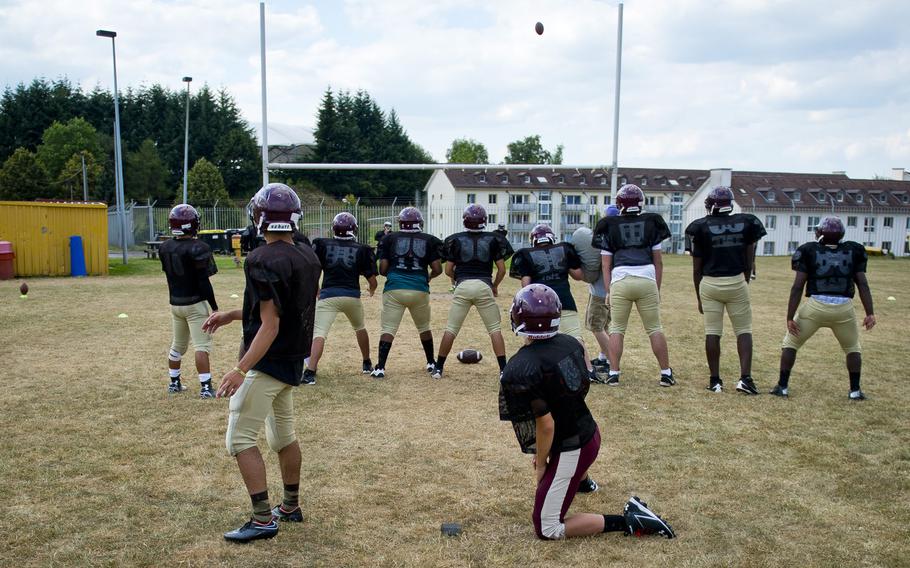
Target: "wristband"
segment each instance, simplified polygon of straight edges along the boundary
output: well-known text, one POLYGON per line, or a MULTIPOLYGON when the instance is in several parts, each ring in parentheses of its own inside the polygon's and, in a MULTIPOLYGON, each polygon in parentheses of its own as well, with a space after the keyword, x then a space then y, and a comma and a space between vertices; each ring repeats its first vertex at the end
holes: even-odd
POLYGON ((242 370, 239 366, 236 366, 231 370, 245 376, 247 372, 242 370))

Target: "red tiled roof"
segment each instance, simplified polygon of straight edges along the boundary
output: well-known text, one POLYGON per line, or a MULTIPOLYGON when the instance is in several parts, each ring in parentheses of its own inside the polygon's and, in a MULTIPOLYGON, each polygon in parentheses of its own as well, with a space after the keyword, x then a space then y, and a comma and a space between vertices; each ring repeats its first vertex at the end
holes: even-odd
MULTIPOLYGON (((556 166, 549 168, 530 168, 526 170, 498 170, 494 168, 482 169, 445 170, 445 174, 455 188, 490 189, 497 187, 503 190, 537 189, 588 191, 598 189, 606 189, 610 187, 611 170, 607 168, 580 170, 556 166), (530 176, 529 183, 524 182, 525 176, 530 176), (501 182, 504 175, 509 183, 501 182), (606 184, 601 185, 602 178, 606 178, 606 184), (485 177, 485 181, 481 181, 481 174, 485 177)), ((624 182, 640 184, 646 192, 655 190, 693 192, 709 177, 710 172, 706 170, 688 170, 620 167, 618 170, 620 185, 624 182), (676 181, 677 185, 670 184, 670 180, 676 181), (647 178, 647 183, 643 183, 643 178, 647 178)))
POLYGON ((757 208, 766 209, 816 209, 820 210, 859 209, 871 210, 880 209, 910 209, 910 181, 852 179, 843 174, 804 174, 761 172, 733 172, 731 184, 736 202, 745 209, 757 208))

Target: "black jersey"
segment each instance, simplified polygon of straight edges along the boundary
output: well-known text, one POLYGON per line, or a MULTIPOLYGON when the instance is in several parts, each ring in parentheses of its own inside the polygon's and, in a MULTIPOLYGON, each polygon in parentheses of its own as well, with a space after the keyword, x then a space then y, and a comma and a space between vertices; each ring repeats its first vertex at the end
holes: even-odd
POLYGON ((638 215, 624 215, 605 217, 600 220, 595 228, 592 240, 592 245, 612 253, 613 257, 613 267, 624 266, 642 266, 653 264, 653 248, 671 236, 670 230, 662 217, 658 214, 645 212, 638 215))
POLYGON ((428 267, 434 262, 441 260, 442 256, 442 242, 435 236, 420 232, 393 232, 386 236, 379 244, 377 248, 377 255, 379 259, 388 261, 388 270, 385 290, 404 289, 418 289, 429 293, 429 282, 428 267))
POLYGON ((803 272, 808 275, 805 296, 821 295, 840 296, 853 298, 855 294, 854 274, 866 272, 868 258, 864 247, 857 242, 845 241, 832 248, 817 242, 806 243, 799 247, 792 257, 791 263, 794 271, 803 272))
POLYGON ((309 247, 278 241, 257 248, 248 255, 244 267, 246 282, 243 306, 243 325, 244 347, 247 351, 261 326, 259 303, 268 300, 274 301, 279 317, 279 328, 278 333, 265 355, 253 368, 288 384, 296 386, 300 384, 304 360, 310 353, 313 331, 316 296, 319 283, 320 267, 319 260, 309 247))
POLYGON ((693 221, 686 229, 686 249, 694 257, 703 259, 702 275, 716 277, 732 276, 746 273, 746 259, 753 245, 767 233, 759 219, 751 214, 738 213, 729 215, 710 215, 693 221))
POLYGON ((501 380, 499 397, 500 419, 512 422, 519 443, 524 453, 536 453, 536 418, 551 414, 555 423, 555 432, 552 447, 553 452, 571 451, 582 447, 592 438, 596 430, 596 424, 584 400, 589 390, 589 375, 586 367, 583 347, 576 339, 564 334, 558 334, 549 339, 536 341, 522 347, 507 363, 501 380))
POLYGON ((214 311, 218 309, 209 277, 217 273, 217 268, 210 248, 206 243, 194 238, 175 238, 163 242, 159 248, 159 258, 167 279, 169 290, 170 304, 176 306, 186 306, 207 300, 214 311))
POLYGON ((507 260, 514 252, 506 239, 499 235, 492 232, 472 231, 464 231, 450 236, 445 239, 443 247, 445 260, 455 264, 455 276, 456 284, 468 279, 480 279, 492 287, 492 272, 494 263, 499 260, 507 260))
POLYGON ((559 297, 563 309, 577 311, 577 306, 571 293, 569 280, 569 270, 582 268, 581 260, 574 246, 568 243, 558 243, 535 247, 523 248, 516 252, 512 260, 510 275, 515 278, 530 277, 532 283, 539 283, 547 285, 555 291, 559 297))
POLYGON ((367 278, 377 275, 376 259, 373 249, 369 246, 357 242, 352 239, 318 238, 313 241, 314 250, 321 264, 324 273, 321 290, 319 295, 320 299, 336 297, 360 297, 360 276, 367 278))

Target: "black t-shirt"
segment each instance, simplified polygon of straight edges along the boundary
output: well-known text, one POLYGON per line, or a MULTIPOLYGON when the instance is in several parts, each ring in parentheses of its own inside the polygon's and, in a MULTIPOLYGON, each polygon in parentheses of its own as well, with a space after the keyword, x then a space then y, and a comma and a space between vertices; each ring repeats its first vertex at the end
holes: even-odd
POLYGON ((278 241, 258 248, 248 254, 244 267, 246 282, 243 306, 243 323, 244 347, 247 351, 261 326, 259 302, 270 300, 274 302, 279 315, 279 330, 266 354, 253 368, 288 384, 295 386, 300 384, 304 359, 309 356, 313 332, 316 297, 319 282, 320 264, 315 254, 309 247, 278 241))
POLYGON ((811 242, 801 245, 791 258, 792 270, 808 274, 805 296, 820 295, 855 297, 854 274, 866 272, 868 258, 864 247, 858 243, 844 240, 835 247, 829 247, 817 242, 811 242))
POLYGON ((653 263, 653 255, 652 248, 672 236, 669 229, 663 218, 659 214, 645 212, 638 215, 624 215, 604 217, 596 225, 592 239, 592 245, 612 253, 613 257, 612 262, 614 267, 623 266, 644 266, 653 263))
POLYGON ((755 243, 768 233, 757 217, 751 214, 738 213, 729 215, 710 215, 693 221, 686 229, 686 249, 694 257, 703 259, 702 273, 707 276, 717 277, 732 276, 746 273, 746 257, 755 243))
POLYGON ((584 400, 589 389, 589 375, 586 368, 583 348, 575 338, 562 334, 557 334, 552 338, 533 342, 521 348, 509 361, 504 370, 500 386, 499 403, 501 420, 511 421, 523 453, 536 453, 536 418, 551 414, 555 423, 555 429, 552 453, 570 451, 581 448, 592 438, 596 430, 596 424, 584 400))
POLYGON ((324 238, 314 239, 313 246, 314 250, 320 262, 324 272, 321 291, 319 295, 320 299, 336 297, 360 297, 360 276, 367 278, 377 275, 376 259, 373 250, 370 246, 359 243, 352 239, 324 238))
POLYGON ((384 238, 384 237, 391 233, 392 232, 387 233, 384 229, 379 231, 375 234, 375 240, 378 246, 384 238))
POLYGON ((574 246, 568 243, 558 243, 535 247, 523 248, 516 252, 511 264, 510 275, 515 278, 530 277, 532 283, 539 283, 547 285, 555 291, 559 297, 564 310, 578 311, 570 289, 569 274, 570 269, 578 269, 582 267, 581 260, 574 246))
POLYGON ((159 258, 167 279, 169 290, 170 304, 176 306, 186 306, 208 300, 213 310, 218 310, 209 278, 218 272, 210 247, 206 243, 194 238, 175 238, 163 242, 159 248, 159 258))
POLYGON ((392 232, 381 240, 377 248, 377 259, 389 261, 389 271, 401 272, 410 274, 417 273, 427 274, 427 267, 434 262, 442 259, 442 241, 433 235, 420 232, 392 232))
POLYGON ((464 231, 450 236, 445 239, 443 247, 445 261, 455 263, 455 279, 457 284, 470 279, 478 279, 492 286, 492 272, 495 262, 499 260, 506 260, 513 254, 513 250, 506 239, 499 235, 492 232, 472 231, 464 231))

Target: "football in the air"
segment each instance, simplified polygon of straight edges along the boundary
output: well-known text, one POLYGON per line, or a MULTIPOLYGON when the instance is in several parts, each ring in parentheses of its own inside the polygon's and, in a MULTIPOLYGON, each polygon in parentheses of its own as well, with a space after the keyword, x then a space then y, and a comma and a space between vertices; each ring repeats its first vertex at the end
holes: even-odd
POLYGON ((542 35, 544 31, 544 27, 542 23, 538 21, 535 25, 535 30, 538 35, 542 35))
POLYGON ((20 291, 21 295, 27 295, 29 288, 27 284, 28 283, 23 282, 20 287, 20 291))
POLYGON ((459 362, 466 364, 474 364, 480 362, 482 359, 482 353, 476 350, 472 349, 468 349, 461 351, 457 354, 457 358, 459 362))

